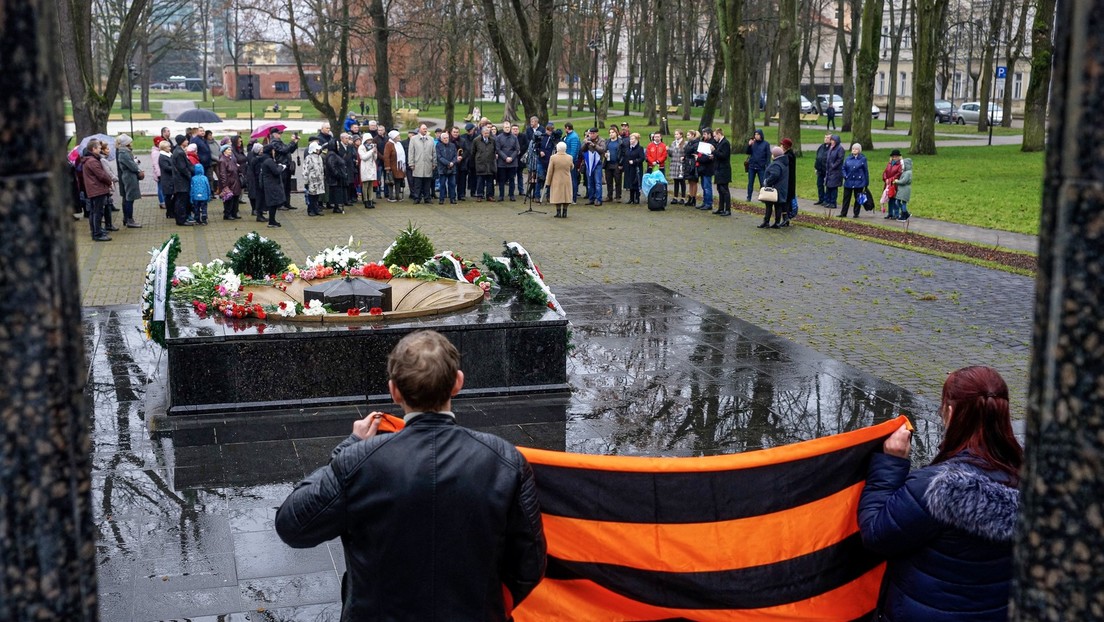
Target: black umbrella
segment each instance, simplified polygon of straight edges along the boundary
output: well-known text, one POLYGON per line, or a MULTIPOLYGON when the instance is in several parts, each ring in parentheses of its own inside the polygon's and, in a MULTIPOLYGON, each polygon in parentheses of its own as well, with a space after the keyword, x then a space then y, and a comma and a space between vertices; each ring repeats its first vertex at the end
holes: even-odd
POLYGON ((185 111, 176 117, 175 121, 179 122, 198 123, 218 123, 223 121, 215 112, 210 110, 201 108, 194 108, 185 111))

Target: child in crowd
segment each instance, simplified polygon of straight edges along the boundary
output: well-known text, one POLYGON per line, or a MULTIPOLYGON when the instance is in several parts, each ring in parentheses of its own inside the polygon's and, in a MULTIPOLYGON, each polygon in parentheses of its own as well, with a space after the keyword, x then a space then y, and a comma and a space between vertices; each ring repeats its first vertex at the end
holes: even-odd
POLYGON ((912 161, 910 158, 902 159, 902 170, 900 176, 892 182, 897 189, 895 199, 897 207, 897 220, 902 221, 907 221, 910 217, 910 213, 907 206, 911 196, 912 175, 912 161))
POLYGON ((204 225, 208 225, 208 216, 207 207, 210 200, 211 192, 210 182, 204 172, 203 166, 198 163, 194 165, 194 173, 191 180, 190 197, 195 215, 196 224, 204 225))

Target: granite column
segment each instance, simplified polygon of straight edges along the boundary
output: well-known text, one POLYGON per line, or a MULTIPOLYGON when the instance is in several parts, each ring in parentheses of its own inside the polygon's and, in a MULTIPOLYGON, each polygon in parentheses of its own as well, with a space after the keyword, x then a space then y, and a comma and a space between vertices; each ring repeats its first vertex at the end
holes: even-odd
POLYGON ((0 621, 49 620, 85 621, 97 619, 95 539, 90 506, 90 410, 83 408, 83 388, 86 377, 80 319, 80 300, 72 210, 63 199, 66 178, 63 115, 55 3, 51 0, 5 0, 0 3, 0 41, 4 41, 3 66, 0 74, 0 270, 0 476, 0 621))
POLYGON ((1101 295, 1104 290, 1104 125, 1098 121, 1104 98, 1104 0, 1075 0, 1058 3, 1054 64, 1040 236, 1032 366, 1030 375, 1026 432, 1026 460, 1021 488, 1024 504, 1017 542, 1012 601, 1013 620, 1104 620, 1104 312, 1101 295))

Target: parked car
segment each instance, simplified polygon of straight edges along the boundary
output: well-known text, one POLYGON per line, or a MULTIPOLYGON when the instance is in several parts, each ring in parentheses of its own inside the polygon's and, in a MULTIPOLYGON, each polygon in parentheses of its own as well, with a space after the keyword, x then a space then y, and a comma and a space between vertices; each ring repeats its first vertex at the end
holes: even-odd
MULTIPOLYGON (((961 105, 958 110, 958 123, 961 125, 974 124, 978 123, 981 110, 980 102, 966 102, 961 105)), ((994 102, 989 102, 989 115, 991 124, 998 124, 1002 122, 1003 118, 1003 111, 1001 107, 994 102)))
POLYGON ((815 105, 808 99, 807 99, 803 94, 800 98, 800 109, 802 114, 818 113, 818 111, 815 105))
POLYGON ((957 122, 958 114, 954 106, 948 100, 937 99, 935 102, 935 120, 939 123, 953 123, 957 122))
POLYGON ((832 104, 831 104, 835 109, 837 115, 841 115, 843 111, 843 102, 842 97, 838 95, 818 94, 816 98, 816 109, 821 114, 827 113, 829 98, 831 98, 832 104))
POLYGON ((693 95, 691 102, 693 107, 704 107, 707 97, 706 93, 698 93, 693 95))
MULTIPOLYGON (((820 114, 825 114, 828 107, 829 94, 818 94, 817 97, 816 107, 820 114)), ((832 100, 832 104, 835 109, 837 115, 842 115, 844 110, 842 97, 839 95, 831 95, 832 100)), ((875 119, 879 118, 880 114, 880 109, 877 105, 872 105, 871 110, 871 116, 875 119)))
POLYGON ((592 93, 595 99, 599 101, 603 99, 604 95, 604 90, 601 88, 593 89, 592 93))

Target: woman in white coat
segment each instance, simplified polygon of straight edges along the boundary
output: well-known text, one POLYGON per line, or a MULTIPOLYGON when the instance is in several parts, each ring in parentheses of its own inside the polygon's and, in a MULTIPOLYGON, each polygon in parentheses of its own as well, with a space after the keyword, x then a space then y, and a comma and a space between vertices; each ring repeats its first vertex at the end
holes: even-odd
POLYGON ((365 208, 375 208, 374 198, 375 194, 373 191, 377 180, 377 146, 375 140, 367 139, 362 141, 357 150, 359 162, 360 179, 362 186, 362 195, 365 208))

